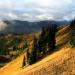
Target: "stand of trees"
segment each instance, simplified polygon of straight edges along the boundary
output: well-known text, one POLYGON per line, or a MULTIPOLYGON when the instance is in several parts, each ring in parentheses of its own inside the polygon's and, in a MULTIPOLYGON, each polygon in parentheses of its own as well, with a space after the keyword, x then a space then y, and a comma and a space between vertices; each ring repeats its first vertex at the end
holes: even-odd
POLYGON ((32 50, 29 56, 29 63, 30 65, 36 62, 37 60, 37 38, 34 36, 32 48, 32 50))
POLYGON ((2 38, 0 38, 0 55, 5 55, 9 52, 5 49, 5 46, 6 40, 2 38))
POLYGON ((43 51, 43 54, 46 54, 47 51, 52 52, 54 52, 52 51, 56 49, 56 44, 55 35, 57 31, 57 25, 53 24, 49 26, 50 27, 44 28, 42 29, 42 33, 41 33, 38 43, 40 52, 41 51, 43 51))
POLYGON ((35 35, 33 41, 32 49, 31 53, 29 55, 28 61, 30 62, 28 62, 30 65, 34 63, 41 58, 48 52, 52 52, 50 53, 54 52, 54 51, 56 48, 56 42, 55 37, 57 30, 57 25, 53 24, 47 27, 48 28, 43 27, 42 30, 41 34, 40 35, 38 40, 35 35))
POLYGON ((70 44, 73 46, 71 47, 75 47, 75 19, 71 22, 70 26, 71 30, 71 39, 70 44))

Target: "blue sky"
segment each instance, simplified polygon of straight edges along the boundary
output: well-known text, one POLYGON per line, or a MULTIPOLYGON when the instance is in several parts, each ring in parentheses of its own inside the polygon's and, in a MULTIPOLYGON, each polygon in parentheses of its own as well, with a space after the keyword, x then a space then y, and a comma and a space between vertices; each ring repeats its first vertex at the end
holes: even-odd
POLYGON ((35 21, 42 20, 56 20, 54 19, 61 20, 65 20, 63 19, 68 20, 73 19, 75 16, 75 0, 0 0, 0 20, 14 20, 12 19, 21 20, 35 21))

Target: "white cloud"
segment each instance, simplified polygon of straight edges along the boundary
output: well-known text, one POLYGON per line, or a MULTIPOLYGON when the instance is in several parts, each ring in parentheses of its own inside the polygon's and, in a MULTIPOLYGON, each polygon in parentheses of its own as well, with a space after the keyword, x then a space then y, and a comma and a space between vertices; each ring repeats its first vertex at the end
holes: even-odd
POLYGON ((4 0, 0 2, 0 8, 1 8, 5 9, 9 11, 9 10, 14 8, 15 7, 15 3, 14 3, 9 0, 4 0))
POLYGON ((10 13, 9 14, 5 14, 8 16, 13 19, 17 19, 18 18, 17 15, 10 13))
POLYGON ((0 31, 6 30, 5 29, 7 26, 4 22, 0 20, 0 31))
POLYGON ((0 15, 2 19, 3 18, 6 18, 7 15, 7 17, 8 18, 9 17, 11 19, 27 20, 37 20, 52 19, 67 19, 67 18, 71 19, 75 17, 75 16, 73 16, 75 13, 75 0, 17 0, 19 1, 15 0, 4 0, 4 3, 3 0, 1 0, 0 5, 0 9, 5 9, 0 11, 1 12, 2 11, 4 12, 0 13, 1 14, 3 14, 2 16, 0 15), (5 14, 6 14, 5 16, 4 14, 5 14))

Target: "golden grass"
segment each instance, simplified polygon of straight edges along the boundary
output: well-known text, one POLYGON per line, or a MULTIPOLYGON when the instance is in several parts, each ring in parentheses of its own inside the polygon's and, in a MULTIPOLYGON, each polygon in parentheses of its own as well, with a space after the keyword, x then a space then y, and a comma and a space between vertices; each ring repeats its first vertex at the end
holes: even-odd
POLYGON ((57 52, 56 52, 51 55, 49 55, 45 58, 38 62, 34 64, 24 68, 25 69, 21 68, 22 66, 23 58, 24 54, 20 56, 11 62, 7 64, 7 65, 0 69, 0 75, 75 75, 75 48, 73 49, 68 47, 68 48, 65 47, 65 43, 66 45, 69 39, 70 39, 69 32, 69 26, 64 26, 62 27, 64 28, 60 27, 61 28, 60 31, 59 30, 56 36, 57 45, 61 47, 59 52, 58 50, 57 52), (60 46, 64 46, 62 47, 60 46))
POLYGON ((20 71, 18 71, 13 74, 10 75, 71 75, 75 74, 75 51, 73 48, 72 50, 69 48, 62 48, 61 50, 51 55, 50 55, 47 57, 43 59, 39 62, 24 69, 20 71))
POLYGON ((7 64, 7 65, 0 69, 0 75, 9 75, 17 71, 20 71, 21 69, 23 58, 24 55, 22 55, 20 56, 11 62, 7 64))

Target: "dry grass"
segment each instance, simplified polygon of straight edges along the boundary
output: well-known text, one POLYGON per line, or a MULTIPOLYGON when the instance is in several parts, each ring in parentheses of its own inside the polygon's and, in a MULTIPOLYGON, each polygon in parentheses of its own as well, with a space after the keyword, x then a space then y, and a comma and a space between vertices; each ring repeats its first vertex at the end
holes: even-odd
MULTIPOLYGON (((61 51, 55 53, 47 57, 41 61, 33 65, 26 68, 19 72, 14 73, 14 75, 74 75, 75 73, 75 51, 73 48, 72 50, 69 48, 62 48, 61 51)), ((13 75, 12 73, 11 75, 13 75)))
POLYGON ((11 62, 7 64, 7 65, 0 69, 0 75, 9 75, 13 73, 21 70, 21 69, 23 58, 24 55, 22 55, 20 56, 11 62))
POLYGON ((6 65, 6 66, 0 69, 0 75, 75 75, 75 48, 73 49, 68 47, 68 48, 65 47, 65 43, 66 45, 69 39, 70 39, 69 32, 69 26, 64 26, 61 30, 60 28, 60 32, 59 30, 56 37, 58 47, 62 47, 60 49, 60 51, 56 52, 51 55, 49 55, 45 58, 38 62, 34 64, 24 68, 25 69, 21 68, 24 54, 19 57, 6 65))

